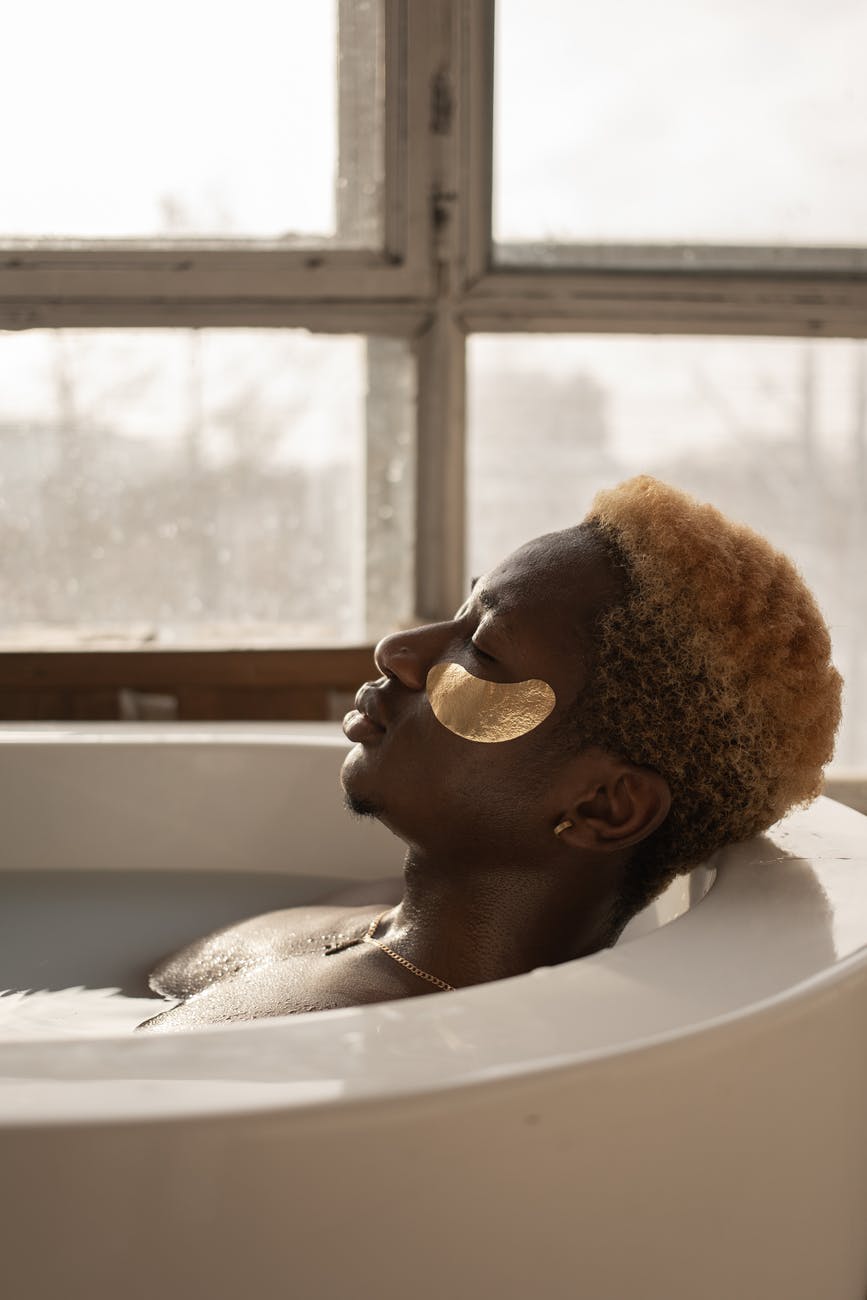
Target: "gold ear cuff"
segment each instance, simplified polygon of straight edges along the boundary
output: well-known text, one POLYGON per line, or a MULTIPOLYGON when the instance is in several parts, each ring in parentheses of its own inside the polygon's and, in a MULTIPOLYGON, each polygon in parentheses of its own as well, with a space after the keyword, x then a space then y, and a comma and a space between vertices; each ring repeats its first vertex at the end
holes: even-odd
POLYGON ((564 830, 573 826, 573 822, 568 819, 563 819, 554 829, 554 835, 560 835, 564 830))

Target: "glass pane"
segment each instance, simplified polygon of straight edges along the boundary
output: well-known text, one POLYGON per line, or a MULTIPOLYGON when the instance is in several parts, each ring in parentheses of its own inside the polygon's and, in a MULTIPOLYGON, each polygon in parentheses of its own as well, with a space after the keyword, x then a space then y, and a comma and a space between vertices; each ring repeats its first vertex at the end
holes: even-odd
POLYGON ((686 242, 855 245, 867 243, 867 85, 862 58, 867 47, 867 6, 857 0, 798 0, 663 0, 651 5, 638 0, 596 5, 563 0, 497 0, 494 219, 495 241, 686 242))
POLYGON ((837 663, 846 680, 844 724, 837 751, 838 763, 867 763, 867 417, 867 343, 765 339, 476 336, 469 343, 469 575, 479 575, 527 538, 579 522, 597 489, 646 472, 689 491, 760 531, 797 562, 821 605, 831 628, 837 663))
POLYGON ((7 56, 0 85, 0 113, 5 121, 3 179, 0 183, 0 235, 31 237, 198 237, 339 238, 342 244, 369 245, 379 242, 383 144, 381 127, 382 71, 378 49, 382 17, 380 0, 247 0, 242 6, 195 0, 153 0, 133 24, 130 11, 112 0, 32 0, 16 7, 5 29, 7 56), (338 29, 347 29, 338 88, 338 29))
MULTIPOLYGON (((316 337, 298 330, 39 330, 0 338, 0 646, 103 645, 116 641, 156 644, 262 644, 362 640, 367 629, 365 549, 376 544, 378 521, 365 512, 365 424, 370 411, 366 340, 352 336, 316 337)), ((393 397, 377 434, 381 445, 395 437, 392 513, 380 526, 392 532, 405 513, 400 496, 401 470, 410 418, 409 407, 393 397)), ((403 343, 388 343, 391 370, 408 355, 403 343)), ((396 616, 402 615, 403 592, 393 589, 396 616)))

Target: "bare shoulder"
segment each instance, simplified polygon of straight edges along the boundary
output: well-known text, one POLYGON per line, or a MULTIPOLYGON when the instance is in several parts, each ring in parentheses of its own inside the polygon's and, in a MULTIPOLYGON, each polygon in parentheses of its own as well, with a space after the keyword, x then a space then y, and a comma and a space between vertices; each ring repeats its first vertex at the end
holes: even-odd
POLYGON ((163 959, 150 974, 148 982, 153 991, 168 998, 187 998, 201 992, 213 984, 265 963, 294 955, 301 956, 329 943, 335 943, 358 936, 387 902, 381 904, 351 907, 341 904, 333 904, 280 910, 247 919, 210 933, 163 959))

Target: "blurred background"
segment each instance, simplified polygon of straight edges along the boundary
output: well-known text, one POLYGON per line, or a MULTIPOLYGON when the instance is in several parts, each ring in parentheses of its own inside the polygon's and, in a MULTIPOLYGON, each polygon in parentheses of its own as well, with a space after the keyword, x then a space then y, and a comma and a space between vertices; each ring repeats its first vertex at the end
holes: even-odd
POLYGON ((867 9, 855 0, 666 0, 590 6, 564 0, 440 6, 448 50, 458 50, 415 119, 411 91, 438 19, 389 0, 248 0, 242 8, 155 0, 133 34, 124 8, 97 0, 70 5, 33 0, 13 18, 20 59, 7 61, 0 93, 5 131, 0 213, 7 307, 0 347, 0 699, 4 717, 326 717, 338 711, 361 660, 333 658, 324 678, 291 651, 368 649, 389 628, 432 613, 418 578, 447 553, 449 594, 531 536, 579 521, 598 488, 646 471, 687 489, 761 531, 796 560, 827 615, 847 692, 838 763, 867 764, 867 316, 828 311, 835 284, 863 286, 867 266, 867 9), (584 308, 545 323, 539 293, 564 303, 582 274, 620 295, 616 326, 604 330, 584 308), (735 306, 715 318, 696 295, 695 315, 666 315, 665 285, 708 274, 735 306), (213 282, 181 311, 149 281, 193 265, 213 254, 213 282), (494 330, 476 310, 468 249, 482 227, 487 280, 509 300, 494 330), (445 198, 412 255, 412 189, 435 177, 445 198), (267 295, 261 276, 297 276, 264 323, 240 305, 267 295), (53 276, 35 311, 22 315, 19 265, 53 276), (241 654, 194 704, 190 684, 224 651, 241 654), (446 315, 454 328, 451 363, 418 341, 446 315), (269 695, 253 700, 259 662, 285 651, 269 695), (478 44, 488 96, 465 92, 478 44), (474 169, 442 152, 450 135, 484 165, 474 169), (388 294, 408 305, 399 329, 380 313, 388 294), (173 651, 175 667, 155 674, 142 652, 173 651), (766 318, 754 306, 779 282, 786 292, 766 318), (425 270, 392 292, 392 263, 425 270), (455 213, 450 244, 437 238, 444 214, 455 213), (460 397, 444 414, 436 405, 442 387, 460 397), (101 291, 122 275, 123 295, 101 291))

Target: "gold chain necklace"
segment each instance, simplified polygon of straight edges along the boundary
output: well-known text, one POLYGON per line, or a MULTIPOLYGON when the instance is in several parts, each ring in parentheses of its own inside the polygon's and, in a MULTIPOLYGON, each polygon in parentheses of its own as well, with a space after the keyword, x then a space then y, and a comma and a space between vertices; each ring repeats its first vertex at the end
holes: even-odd
POLYGON ((372 921, 367 931, 363 936, 363 940, 376 946, 398 963, 419 977, 432 983, 443 991, 454 991, 454 987, 435 976, 428 973, 397 953, 380 940, 374 937, 377 928, 384 917, 391 909, 387 908, 372 921))

